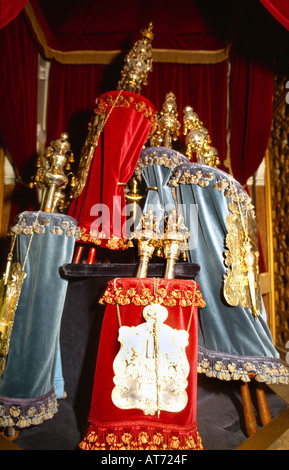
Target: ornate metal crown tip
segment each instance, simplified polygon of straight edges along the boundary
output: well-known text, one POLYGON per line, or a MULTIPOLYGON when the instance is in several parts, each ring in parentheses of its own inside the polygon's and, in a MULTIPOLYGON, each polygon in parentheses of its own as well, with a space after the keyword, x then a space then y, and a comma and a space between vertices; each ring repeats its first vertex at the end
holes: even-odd
POLYGON ((154 37, 153 31, 153 25, 151 21, 148 27, 142 30, 141 29, 141 34, 143 38, 147 38, 148 40, 152 41, 154 37))

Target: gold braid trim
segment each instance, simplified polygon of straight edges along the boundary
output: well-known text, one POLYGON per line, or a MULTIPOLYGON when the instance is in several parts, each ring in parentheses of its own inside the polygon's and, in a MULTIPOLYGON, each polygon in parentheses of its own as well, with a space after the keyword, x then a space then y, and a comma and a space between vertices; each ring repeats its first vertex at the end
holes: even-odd
POLYGON ((132 106, 138 112, 142 112, 144 116, 149 120, 150 126, 150 131, 148 137, 149 139, 153 135, 156 129, 157 125, 157 114, 144 100, 136 101, 134 97, 131 96, 127 97, 121 95, 116 103, 112 96, 108 94, 104 97, 102 97, 97 100, 96 107, 94 111, 96 115, 101 113, 109 107, 114 105, 115 108, 128 108, 132 106))
POLYGON ((99 246, 113 250, 128 249, 131 245, 130 246, 131 241, 124 237, 120 238, 115 236, 108 237, 104 232, 95 231, 91 231, 85 227, 81 227, 80 232, 80 236, 78 241, 99 246))

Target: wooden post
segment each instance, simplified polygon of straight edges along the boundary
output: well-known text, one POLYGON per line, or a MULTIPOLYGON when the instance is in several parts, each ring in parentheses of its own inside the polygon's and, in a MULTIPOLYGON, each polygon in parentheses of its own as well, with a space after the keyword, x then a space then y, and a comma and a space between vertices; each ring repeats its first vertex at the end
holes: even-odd
POLYGON ((256 394, 260 419, 263 426, 267 424, 272 420, 271 415, 266 396, 265 394, 264 385, 261 383, 256 382, 256 394))
POLYGON ((258 431, 256 419, 252 403, 249 387, 247 382, 244 383, 242 383, 241 388, 241 394, 243 403, 243 407, 244 417, 247 433, 249 437, 257 433, 257 429, 258 431))

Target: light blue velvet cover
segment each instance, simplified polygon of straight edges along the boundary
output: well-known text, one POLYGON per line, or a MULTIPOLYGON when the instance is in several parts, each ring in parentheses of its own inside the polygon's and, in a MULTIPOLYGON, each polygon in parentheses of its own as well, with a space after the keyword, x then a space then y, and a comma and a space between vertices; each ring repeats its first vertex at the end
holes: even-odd
MULTIPOLYGON (((143 170, 143 177, 147 185, 159 187, 158 196, 154 190, 152 197, 149 192, 144 208, 145 213, 147 205, 155 201, 159 205, 173 204, 173 191, 177 199, 176 206, 184 216, 185 223, 189 229, 191 241, 190 248, 187 252, 188 262, 200 264, 201 270, 196 280, 199 284, 202 293, 207 306, 199 311, 198 342, 199 346, 198 371, 210 377, 217 377, 223 380, 238 380, 249 381, 249 372, 253 372, 257 380, 269 383, 288 383, 288 372, 282 365, 279 355, 274 346, 271 334, 266 321, 266 312, 262 301, 262 311, 260 316, 256 319, 250 310, 239 305, 234 307, 227 304, 223 296, 223 281, 226 270, 224 260, 226 230, 225 221, 226 217, 229 213, 228 206, 230 199, 225 194, 225 190, 216 189, 216 183, 229 180, 229 176, 225 172, 209 166, 196 163, 187 162, 174 167, 168 179, 168 170, 155 163, 143 170), (189 174, 196 175, 195 181, 199 181, 200 174, 206 176, 198 183, 188 184, 185 175, 189 174), (197 208, 197 212, 190 209, 192 205, 197 208), (197 215, 192 221, 192 213, 197 215)), ((239 191, 245 193, 239 183, 235 182, 239 191)), ((148 154, 150 149, 145 149, 148 154)))
POLYGON ((23 427, 40 422, 52 416, 56 410, 56 398, 63 397, 64 389, 59 342, 61 319, 67 288, 67 281, 61 277, 60 269, 63 264, 71 262, 74 248, 77 223, 73 218, 60 214, 41 212, 28 212, 18 215, 14 228, 19 232, 15 248, 15 260, 23 263, 29 242, 31 230, 35 231, 32 241, 25 268, 27 275, 24 281, 21 293, 11 336, 10 347, 4 374, 0 379, 0 424, 12 425, 11 416, 18 427, 23 427), (12 406, 17 410, 16 416, 11 415, 12 406), (39 223, 35 228, 36 216, 39 223), (37 410, 32 412, 31 405, 37 410))

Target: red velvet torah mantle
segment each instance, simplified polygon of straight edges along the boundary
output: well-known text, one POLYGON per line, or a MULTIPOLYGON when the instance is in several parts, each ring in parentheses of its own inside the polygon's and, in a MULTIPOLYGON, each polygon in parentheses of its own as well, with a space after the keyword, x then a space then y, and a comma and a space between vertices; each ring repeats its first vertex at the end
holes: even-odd
POLYGON ((95 113, 99 114, 105 110, 105 124, 98 141, 84 188, 78 198, 73 201, 69 209, 69 214, 77 220, 82 232, 81 243, 92 243, 110 249, 122 249, 127 247, 127 233, 125 233, 124 225, 127 218, 124 213, 125 201, 124 186, 133 175, 141 151, 146 141, 155 130, 156 122, 156 112, 150 101, 140 95, 131 92, 114 90, 101 95, 97 101, 95 113))
MULTIPOLYGON (((197 392, 197 320, 198 308, 206 306, 198 285, 194 280, 183 280, 123 278, 110 281, 100 302, 106 306, 99 346, 92 397, 88 421, 88 429, 79 447, 84 450, 202 450, 202 441, 197 429, 196 414, 197 392), (143 313, 146 307, 157 304, 167 308, 168 315, 163 324, 165 341, 160 340, 160 362, 166 357, 166 353, 169 349, 167 331, 174 331, 176 335, 188 333, 188 340, 184 348, 188 366, 186 387, 187 401, 183 408, 177 411, 168 411, 164 408, 158 413, 145 414, 143 408, 121 408, 113 400, 113 390, 115 386, 115 371, 113 364, 121 348, 119 340, 122 327, 128 332, 139 330, 139 341, 142 342, 144 335, 142 328, 145 324, 143 313)), ((137 355, 141 349, 137 346, 132 348, 133 354, 125 357, 125 363, 133 367, 131 357, 137 355)), ((139 368, 137 374, 133 368, 131 377, 138 375, 141 379, 139 372, 147 360, 139 361, 139 368)), ((147 388, 139 388, 146 399, 147 388)), ((176 363, 173 368, 178 368, 181 363, 176 363)))

